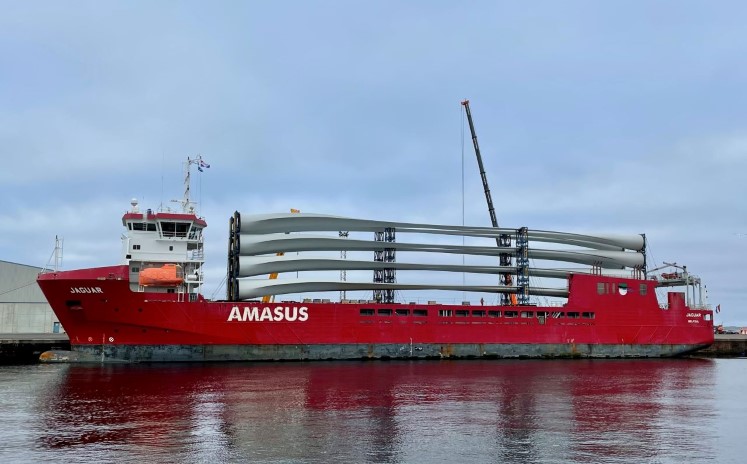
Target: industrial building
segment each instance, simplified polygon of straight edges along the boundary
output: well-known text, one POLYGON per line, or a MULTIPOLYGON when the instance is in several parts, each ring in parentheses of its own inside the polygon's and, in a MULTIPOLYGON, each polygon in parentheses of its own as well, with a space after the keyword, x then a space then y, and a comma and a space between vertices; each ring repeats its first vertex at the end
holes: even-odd
POLYGON ((63 331, 58 320, 36 282, 37 275, 41 272, 41 268, 4 261, 0 260, 0 334, 25 333, 59 333, 63 331))

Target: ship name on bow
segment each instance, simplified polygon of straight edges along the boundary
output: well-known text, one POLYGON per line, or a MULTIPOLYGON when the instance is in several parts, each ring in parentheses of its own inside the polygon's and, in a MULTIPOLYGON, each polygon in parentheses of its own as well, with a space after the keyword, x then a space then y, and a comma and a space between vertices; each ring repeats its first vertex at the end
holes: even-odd
POLYGON ((72 294, 83 294, 81 293, 90 294, 102 294, 103 292, 101 288, 99 287, 71 287, 70 292, 72 294))
POLYGON ((247 306, 242 309, 237 306, 233 306, 227 321, 257 322, 272 321, 278 322, 283 321, 292 322, 296 321, 303 322, 308 320, 308 308, 304 306, 299 307, 295 306, 260 307, 255 306, 251 307, 247 306))

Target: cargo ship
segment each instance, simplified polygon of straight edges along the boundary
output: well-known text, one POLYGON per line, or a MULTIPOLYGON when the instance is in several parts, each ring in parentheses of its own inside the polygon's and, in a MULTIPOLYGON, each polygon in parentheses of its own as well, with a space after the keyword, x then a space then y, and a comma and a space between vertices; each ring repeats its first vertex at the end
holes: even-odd
POLYGON ((207 224, 189 198, 190 165, 196 160, 187 159, 184 196, 179 211, 141 209, 135 199, 123 216, 123 263, 118 265, 77 270, 45 272, 38 276, 38 283, 69 337, 72 351, 42 353, 42 362, 146 362, 430 358, 586 358, 671 357, 685 355, 713 343, 713 311, 695 295, 701 281, 685 271, 657 277, 646 270, 646 235, 594 235, 516 228, 471 227, 369 220, 300 212, 242 216, 238 211, 229 219, 226 299, 212 300, 203 295, 204 234, 207 224), (481 296, 479 301, 444 302, 439 300, 415 301, 406 294, 423 289, 481 296), (491 276, 489 284, 455 283, 456 274, 491 276), (455 236, 497 242, 502 246, 453 244, 455 236), (478 264, 436 261, 438 256, 482 257, 478 264), (585 266, 570 269, 537 267, 533 263, 559 261, 585 266), (346 280, 345 272, 373 272, 371 281, 346 280), (657 288, 684 286, 686 291, 667 291, 659 302, 657 288), (345 253, 373 253, 373 260, 346 258, 345 253), (438 278, 397 280, 397 272, 438 278), (539 280, 562 282, 559 287, 532 285, 539 280), (501 295, 500 301, 485 305, 485 294, 501 295), (493 265, 484 261, 508 255, 510 259, 493 265), (347 298, 348 292, 366 293, 367 298, 347 298), (397 255, 426 257, 419 260, 398 260, 397 255), (317 298, 338 291, 341 298, 317 298), (440 237, 428 242, 421 237, 440 237))

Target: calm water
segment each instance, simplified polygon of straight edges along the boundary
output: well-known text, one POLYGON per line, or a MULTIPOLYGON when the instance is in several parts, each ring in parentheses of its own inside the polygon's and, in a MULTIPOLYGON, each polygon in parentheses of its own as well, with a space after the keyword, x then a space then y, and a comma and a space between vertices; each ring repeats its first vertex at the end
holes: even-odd
POLYGON ((468 361, 273 363, 245 364, 100 366, 0 366, 0 462, 344 462, 467 463, 498 462, 662 462, 744 462, 747 382, 747 359, 720 360, 468 361))

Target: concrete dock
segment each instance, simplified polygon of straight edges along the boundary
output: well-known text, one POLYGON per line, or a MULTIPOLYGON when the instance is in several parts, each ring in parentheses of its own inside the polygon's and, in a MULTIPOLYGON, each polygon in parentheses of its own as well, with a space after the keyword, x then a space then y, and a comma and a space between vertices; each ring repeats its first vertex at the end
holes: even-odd
POLYGON ((694 354, 695 356, 716 357, 743 357, 747 356, 747 335, 729 334, 716 334, 714 342, 710 347, 701 350, 694 354))
POLYGON ((54 349, 57 350, 70 350, 70 343, 67 334, 41 333, 13 333, 9 334, 0 334, 0 364, 18 364, 35 363, 39 361, 39 356, 42 352, 54 349))
MULTIPOLYGON (((67 334, 15 333, 13 334, 0 334, 0 364, 37 363, 40 354, 49 350, 70 350, 70 344, 67 334)), ((713 357, 747 357, 747 335, 716 334, 714 344, 693 354, 694 356, 713 357)))

